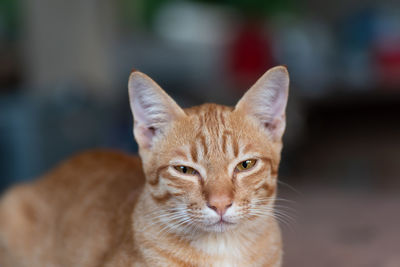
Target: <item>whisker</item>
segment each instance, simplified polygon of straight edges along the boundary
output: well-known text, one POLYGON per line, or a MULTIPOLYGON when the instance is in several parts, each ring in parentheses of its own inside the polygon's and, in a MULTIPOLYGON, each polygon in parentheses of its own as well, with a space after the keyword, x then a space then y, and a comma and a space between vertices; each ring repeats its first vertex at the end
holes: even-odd
POLYGON ((277 183, 283 185, 287 187, 297 194, 301 196, 304 194, 302 193, 298 190, 296 189, 292 186, 287 183, 282 181, 283 180, 277 180, 277 183))

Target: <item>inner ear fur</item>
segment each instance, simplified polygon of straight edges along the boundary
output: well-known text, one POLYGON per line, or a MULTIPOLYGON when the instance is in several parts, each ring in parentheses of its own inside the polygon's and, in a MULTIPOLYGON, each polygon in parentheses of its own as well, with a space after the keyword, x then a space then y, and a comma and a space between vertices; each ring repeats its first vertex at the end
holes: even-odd
POLYGON ((145 74, 138 71, 133 71, 130 76, 128 85, 129 93, 129 100, 134 119, 134 135, 136 140, 141 148, 150 148, 154 142, 154 139, 158 137, 171 123, 173 121, 182 116, 186 116, 184 112, 168 94, 155 82, 145 74))
POLYGON ((236 106, 235 109, 257 120, 266 131, 273 141, 280 141, 284 132, 286 123, 285 113, 288 96, 289 84, 289 75, 286 67, 282 66, 277 66, 267 71, 244 95, 239 101, 236 106))

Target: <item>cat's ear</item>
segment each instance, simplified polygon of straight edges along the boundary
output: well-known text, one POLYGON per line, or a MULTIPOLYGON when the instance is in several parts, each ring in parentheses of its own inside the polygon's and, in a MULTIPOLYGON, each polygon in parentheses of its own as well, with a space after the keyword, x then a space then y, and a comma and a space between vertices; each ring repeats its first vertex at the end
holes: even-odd
POLYGON ((134 119, 134 133, 136 140, 141 148, 147 149, 151 147, 155 137, 159 136, 168 126, 172 121, 182 116, 186 116, 184 112, 169 95, 162 90, 159 85, 146 75, 137 71, 133 71, 130 76, 128 85, 129 91, 129 96, 130 104, 134 119))
POLYGON ((280 141, 284 132, 286 123, 285 120, 285 111, 287 102, 289 85, 289 75, 285 66, 278 66, 269 70, 250 88, 236 105, 235 109, 253 117, 261 123, 271 137, 273 141, 280 141))

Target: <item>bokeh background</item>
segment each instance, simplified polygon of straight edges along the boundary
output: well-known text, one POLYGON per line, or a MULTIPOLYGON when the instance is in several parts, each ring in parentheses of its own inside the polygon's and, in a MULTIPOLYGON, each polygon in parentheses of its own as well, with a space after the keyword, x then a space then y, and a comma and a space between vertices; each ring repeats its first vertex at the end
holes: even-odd
POLYGON ((292 201, 281 200, 282 209, 296 221, 283 226, 285 241, 284 265, 299 267, 400 267, 400 195, 400 2, 388 0, 372 1, 366 0, 306 1, 286 0, 58 0, 0 0, 0 192, 15 183, 33 179, 66 158, 84 149, 97 148, 114 148, 135 154, 137 147, 132 136, 132 120, 127 97, 127 79, 133 67, 151 76, 184 107, 209 102, 233 105, 260 75, 274 65, 283 64, 288 67, 291 77, 291 89, 288 110, 288 121, 281 171, 281 197, 292 201))

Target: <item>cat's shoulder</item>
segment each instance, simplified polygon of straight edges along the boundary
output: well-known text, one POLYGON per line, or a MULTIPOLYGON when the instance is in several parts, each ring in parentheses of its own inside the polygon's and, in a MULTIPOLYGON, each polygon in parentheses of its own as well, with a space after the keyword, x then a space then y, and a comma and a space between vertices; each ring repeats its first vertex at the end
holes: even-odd
POLYGON ((46 174, 36 183, 39 188, 48 192, 55 190, 59 190, 63 193, 71 191, 76 195, 81 195, 87 199, 89 193, 94 198, 99 194, 105 194, 111 196, 115 194, 117 198, 123 192, 141 187, 144 183, 145 178, 143 172, 140 157, 115 150, 101 149, 96 149, 83 152, 71 157, 63 162, 46 174))
POLYGON ((71 165, 80 166, 88 166, 88 167, 92 165, 96 166, 111 167, 115 167, 136 168, 141 169, 141 161, 139 157, 135 155, 131 155, 117 150, 107 149, 95 149, 82 152, 73 156, 61 163, 60 167, 67 167, 71 165))
POLYGON ((48 249, 62 248, 64 243, 70 245, 71 249, 78 248, 81 241, 80 236, 85 236, 85 240, 89 240, 96 245, 100 237, 103 243, 101 251, 105 251, 108 245, 116 243, 125 233, 130 231, 130 221, 131 213, 144 182, 140 159, 135 156, 112 150, 91 150, 74 156, 61 163, 43 176, 31 182, 15 185, 5 192, 0 199, 0 264, 1 266, 2 248, 6 248, 6 252, 11 251, 28 258, 39 257, 33 254, 32 247, 38 247, 40 251, 48 249), (65 235, 61 243, 54 237, 56 229, 64 233, 75 233, 65 235), (119 229, 119 234, 110 235, 109 229, 119 229), (36 245, 41 243, 50 245, 51 248, 36 245))
POLYGON ((105 195, 124 201, 125 195, 129 195, 131 191, 137 191, 144 182, 144 175, 142 171, 141 162, 139 157, 127 154, 119 151, 98 149, 82 152, 62 162, 57 166, 41 177, 31 182, 16 185, 5 192, 0 198, 0 217, 9 219, 16 218, 20 222, 24 221, 29 222, 40 216, 35 215, 41 214, 50 208, 60 207, 77 203, 84 199, 95 199, 105 195), (39 208, 42 212, 37 212, 39 208))

